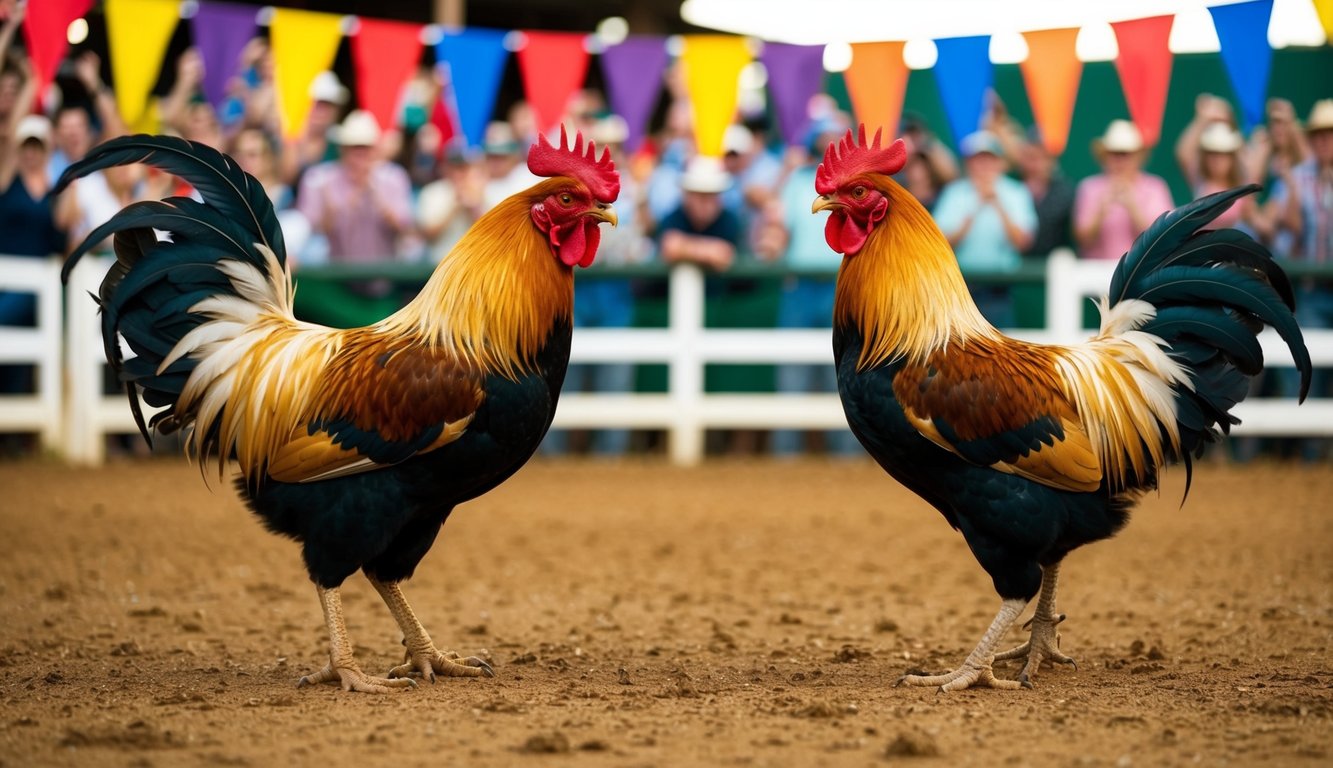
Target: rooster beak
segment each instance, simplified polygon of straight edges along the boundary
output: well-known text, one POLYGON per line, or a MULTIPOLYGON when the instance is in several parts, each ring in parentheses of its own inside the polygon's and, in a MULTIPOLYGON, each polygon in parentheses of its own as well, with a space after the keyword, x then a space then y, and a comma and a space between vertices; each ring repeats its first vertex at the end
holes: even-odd
POLYGON ((599 220, 610 223, 613 227, 618 225, 618 217, 615 211, 610 204, 597 202, 595 207, 588 211, 588 215, 599 220))
POLYGON ((830 195, 822 195, 816 198, 812 206, 812 214, 842 206, 830 195))

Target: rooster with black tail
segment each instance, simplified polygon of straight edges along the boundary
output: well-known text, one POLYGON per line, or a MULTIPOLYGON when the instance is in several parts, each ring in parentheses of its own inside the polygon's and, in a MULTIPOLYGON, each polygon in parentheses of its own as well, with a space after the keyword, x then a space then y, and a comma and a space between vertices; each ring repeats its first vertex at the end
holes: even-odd
POLYGON ((318 592, 331 641, 329 663, 300 683, 335 682, 347 690, 383 692, 415 684, 410 677, 493 675, 485 661, 438 650, 401 591, 455 506, 499 485, 528 461, 552 422, 571 347, 573 268, 594 262, 602 223, 614 224, 619 182, 613 163, 579 136, 571 146, 563 131, 558 149, 542 138, 528 152, 529 169, 546 180, 503 201, 474 224, 410 304, 372 327, 338 330, 301 322, 292 314, 292 286, 278 223, 263 187, 227 157, 203 145, 167 137, 133 136, 106 142, 66 172, 59 185, 106 167, 142 162, 182 178, 200 192, 203 202, 181 197, 134 203, 92 233, 66 264, 67 274, 90 246, 113 234, 117 259, 99 290, 107 358, 125 383, 141 430, 188 430, 187 447, 200 462, 213 462, 221 475, 233 458, 239 466, 238 491, 269 529, 301 542, 304 561, 318 592), (369 676, 358 667, 345 626, 338 586, 359 569, 370 579, 402 630, 408 658, 385 677, 369 676), (146 424, 137 402, 139 395, 161 410, 146 424), (116 336, 123 336, 134 355, 123 359, 116 336))
POLYGON ((1043 660, 1074 664, 1058 647, 1056 627, 1064 618, 1055 608, 1057 574, 1064 557, 1077 547, 1112 536, 1125 524, 1134 502, 1158 484, 1160 472, 1171 463, 1185 464, 1238 421, 1230 413, 1264 363, 1256 335, 1267 324, 1287 342, 1302 379, 1302 400, 1310 384, 1311 360, 1294 317, 1291 283, 1263 247, 1239 231, 1202 229, 1254 186, 1220 192, 1163 215, 1139 237, 1115 270, 1098 335, 1079 346, 1038 345, 1007 338, 986 322, 972 300, 947 240, 921 205, 889 176, 903 167, 907 152, 901 140, 882 147, 878 132, 870 143, 862 130, 829 147, 817 174, 814 211, 829 210, 826 241, 844 257, 838 278, 834 314, 834 348, 841 399, 852 431, 887 472, 932 505, 961 533, 1002 599, 1001 610, 974 650, 957 669, 938 675, 908 675, 899 682, 956 690, 979 684, 1010 689, 1029 684, 1043 660), (1034 596, 1038 598, 1028 642, 997 654, 1003 636, 1034 596), (1025 659, 1018 681, 995 678, 993 659, 1025 659))

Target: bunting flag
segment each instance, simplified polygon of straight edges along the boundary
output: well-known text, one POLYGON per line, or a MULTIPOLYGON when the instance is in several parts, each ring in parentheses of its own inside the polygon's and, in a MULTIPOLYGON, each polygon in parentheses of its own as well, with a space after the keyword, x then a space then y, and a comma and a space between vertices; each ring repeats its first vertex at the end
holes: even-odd
POLYGON ((599 58, 607 93, 609 107, 626 121, 629 133, 624 148, 631 153, 637 150, 646 135, 648 122, 662 90, 662 75, 669 60, 664 38, 656 36, 629 36, 622 42, 603 50, 599 58))
POLYGON ((1330 43, 1333 43, 1333 0, 1313 0, 1316 13, 1323 29, 1330 43))
POLYGON ((106 0, 104 8, 106 21, 111 69, 116 91, 116 101, 121 117, 127 126, 134 130, 146 128, 142 123, 152 89, 157 81, 166 49, 180 18, 180 7, 177 0, 106 0))
POLYGON ((1229 5, 1209 7, 1220 44, 1220 53, 1239 105, 1244 128, 1247 132, 1264 121, 1264 104, 1267 92, 1273 52, 1266 38, 1274 0, 1255 0, 1229 5))
POLYGON ((986 95, 992 84, 993 70, 989 55, 990 36, 976 36, 935 40, 938 56, 934 70, 937 84, 950 129, 956 146, 968 135, 978 130, 984 110, 986 95))
POLYGON ((857 122, 866 124, 867 136, 872 136, 877 129, 883 129, 885 137, 896 137, 909 73, 902 55, 905 43, 900 41, 893 42, 859 43, 852 45, 853 56, 851 66, 843 73, 857 122))
POLYGON ((803 145, 810 125, 809 101, 822 90, 824 74, 822 63, 824 45, 809 46, 778 43, 765 43, 760 59, 768 73, 767 83, 779 131, 788 146, 803 145))
POLYGON ((1020 65, 1035 122, 1040 132, 1043 144, 1051 155, 1057 157, 1062 154, 1066 146, 1073 112, 1082 72, 1082 64, 1075 51, 1078 28, 1024 32, 1029 51, 1028 56, 1020 65))
POLYGON ((456 119, 451 113, 447 100, 442 95, 435 99, 431 112, 429 122, 439 131, 440 139, 435 155, 437 161, 444 156, 449 146, 458 134, 455 127, 456 119))
POLYGON ((732 122, 738 106, 740 72, 753 59, 745 38, 728 35, 686 35, 684 39, 683 62, 686 88, 693 111, 695 142, 700 155, 722 158, 725 130, 732 122))
POLYGON ((1172 55, 1167 45, 1174 19, 1171 14, 1153 17, 1112 23, 1119 50, 1116 66, 1131 117, 1141 133, 1146 144, 1152 146, 1158 142, 1172 68, 1172 55))
POLYGON ((533 111, 537 130, 547 134, 561 122, 571 98, 583 85, 587 72, 590 56, 585 44, 585 35, 579 33, 532 31, 524 30, 526 44, 516 53, 526 98, 533 111))
POLYGON ((190 21, 193 42, 202 59, 204 67, 203 89, 206 97, 215 108, 220 108, 227 97, 228 82, 237 74, 240 57, 247 43, 257 34, 257 10, 255 6, 200 0, 195 14, 190 21))
POLYGON ((389 128, 398 125, 398 110, 402 87, 414 74, 420 62, 422 52, 420 38, 423 25, 411 23, 373 19, 361 17, 357 34, 351 40, 351 48, 356 76, 356 87, 359 105, 373 114, 382 127, 389 128))
POLYGON ((93 0, 41 0, 41 2, 29 2, 23 22, 23 29, 26 47, 37 84, 37 97, 41 98, 53 80, 58 67, 68 48, 67 29, 72 22, 88 13, 93 4, 93 0))
POLYGON ((335 14, 276 8, 270 24, 270 34, 283 135, 290 138, 300 134, 312 104, 308 88, 319 72, 330 69, 341 40, 342 17, 335 14))
POLYGON ((504 42, 507 32, 480 28, 469 28, 445 33, 437 46, 437 60, 447 65, 458 125, 469 147, 478 147, 482 145, 486 125, 491 119, 508 55, 504 42))

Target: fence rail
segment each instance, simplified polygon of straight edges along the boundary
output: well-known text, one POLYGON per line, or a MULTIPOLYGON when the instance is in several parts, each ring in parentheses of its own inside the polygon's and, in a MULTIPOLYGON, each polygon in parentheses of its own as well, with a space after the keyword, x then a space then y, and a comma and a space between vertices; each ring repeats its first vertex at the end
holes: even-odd
MULTIPOLYGON (((705 392, 704 371, 709 364, 784 363, 833 364, 829 330, 715 329, 704 326, 705 276, 699 268, 685 265, 667 271, 659 267, 638 267, 602 273, 628 277, 665 276, 669 282, 666 328, 580 329, 573 336, 572 363, 620 362, 665 364, 669 370, 666 394, 565 392, 554 425, 566 428, 659 428, 667 431, 670 460, 688 466, 703 460, 705 431, 720 428, 841 428, 847 425, 835 394, 726 394, 705 392)), ((0 361, 39 365, 39 394, 29 398, 0 396, 0 432, 40 430, 44 443, 59 450, 71 462, 96 465, 104 459, 105 436, 137 429, 122 395, 103 395, 103 353, 96 307, 86 294, 95 291, 111 260, 86 259, 73 273, 67 291, 60 286, 56 264, 0 256, 0 291, 25 291, 38 294, 39 326, 35 329, 0 328, 0 361), (62 337, 61 297, 67 297, 68 333, 62 337), (65 376, 60 376, 62 348, 65 376)), ((1113 264, 1080 262, 1067 252, 1056 252, 1044 264, 1029 265, 1017 274, 975 276, 980 281, 995 283, 1045 283, 1046 328, 1012 330, 1015 336, 1037 342, 1070 343, 1087 337, 1081 321, 1088 297, 1104 293, 1113 264)), ((1292 399, 1250 399, 1236 407, 1242 422, 1235 435, 1333 436, 1333 399, 1313 399, 1298 408, 1292 399)), ((322 272, 350 279, 385 274, 403 282, 423 281, 430 270, 418 265, 402 265, 383 270, 328 268, 322 272)), ((1333 367, 1333 330, 1308 330, 1307 341, 1316 366, 1333 367)), ((1260 337, 1269 367, 1292 367, 1292 359, 1280 339, 1268 331, 1260 337)), ((787 274, 769 267, 754 267, 738 274, 755 277, 787 274)), ((1296 274, 1313 273, 1297 267, 1296 274)))

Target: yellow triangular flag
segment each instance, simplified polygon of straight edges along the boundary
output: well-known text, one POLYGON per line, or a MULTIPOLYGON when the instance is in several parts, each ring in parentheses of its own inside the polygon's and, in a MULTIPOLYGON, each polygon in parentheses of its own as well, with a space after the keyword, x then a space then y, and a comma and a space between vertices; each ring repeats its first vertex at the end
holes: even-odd
POLYGON ((682 56, 687 93, 693 109, 695 137, 699 155, 718 157, 723 156, 724 134, 734 117, 738 106, 740 72, 753 58, 745 39, 739 36, 721 35, 689 35, 684 37, 684 50, 682 56))
POLYGON ((1333 0, 1312 0, 1320 22, 1330 43, 1333 43, 1333 0))
POLYGON ((277 88, 283 135, 290 138, 299 134, 312 104, 309 88, 316 75, 332 66, 342 35, 342 16, 333 14, 276 8, 270 24, 270 37, 274 60, 274 74, 277 88))
POLYGON ((151 92, 158 79, 164 55, 180 17, 179 0, 106 0, 105 9, 109 53, 118 109, 126 125, 132 128, 142 125, 151 92))

